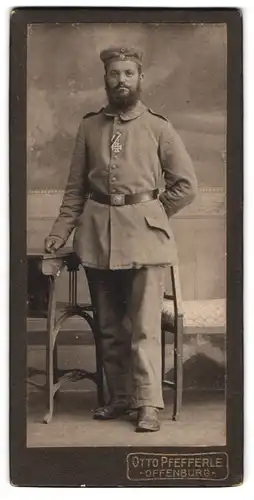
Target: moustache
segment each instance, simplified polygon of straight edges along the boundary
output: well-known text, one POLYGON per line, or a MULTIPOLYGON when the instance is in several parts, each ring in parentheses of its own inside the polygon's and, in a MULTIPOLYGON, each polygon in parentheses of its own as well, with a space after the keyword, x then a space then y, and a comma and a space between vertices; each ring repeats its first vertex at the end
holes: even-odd
POLYGON ((120 84, 119 84, 113 89, 116 90, 123 89, 130 90, 130 88, 128 86, 120 84))

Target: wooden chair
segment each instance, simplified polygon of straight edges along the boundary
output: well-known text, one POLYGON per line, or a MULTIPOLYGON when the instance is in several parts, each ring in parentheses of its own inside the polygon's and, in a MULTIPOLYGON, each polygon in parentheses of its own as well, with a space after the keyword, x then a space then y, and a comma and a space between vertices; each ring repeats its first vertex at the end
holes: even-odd
POLYGON ((183 333, 200 335, 221 334, 226 335, 226 299, 222 298, 187 300, 182 301, 178 266, 170 266, 170 279, 172 287, 172 294, 165 293, 162 314, 162 385, 173 387, 174 393, 173 420, 178 420, 182 403, 183 381, 183 333), (165 380, 165 357, 166 335, 168 332, 174 335, 174 352, 173 381, 165 380))

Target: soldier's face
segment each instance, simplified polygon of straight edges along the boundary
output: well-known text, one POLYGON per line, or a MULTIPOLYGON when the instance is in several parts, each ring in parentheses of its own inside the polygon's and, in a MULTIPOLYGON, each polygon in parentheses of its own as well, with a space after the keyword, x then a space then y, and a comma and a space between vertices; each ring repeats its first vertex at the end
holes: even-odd
POLYGON ((132 61, 112 61, 107 68, 105 76, 105 85, 109 101, 114 105, 120 107, 126 107, 135 103, 139 99, 141 88, 141 82, 143 78, 143 74, 140 72, 136 63, 132 61))

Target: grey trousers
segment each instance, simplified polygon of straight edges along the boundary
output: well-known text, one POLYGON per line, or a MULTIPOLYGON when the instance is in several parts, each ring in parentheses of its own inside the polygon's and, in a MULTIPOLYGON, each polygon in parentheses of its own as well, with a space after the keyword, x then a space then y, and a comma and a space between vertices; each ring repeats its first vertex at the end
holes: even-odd
POLYGON ((132 401, 132 406, 137 408, 145 405, 152 406, 162 409, 164 406, 162 394, 161 373, 161 314, 164 288, 165 268, 161 266, 151 266, 138 269, 118 270, 101 270, 85 268, 93 307, 96 309, 98 324, 101 336, 103 362, 105 374, 111 400, 127 399, 132 401))

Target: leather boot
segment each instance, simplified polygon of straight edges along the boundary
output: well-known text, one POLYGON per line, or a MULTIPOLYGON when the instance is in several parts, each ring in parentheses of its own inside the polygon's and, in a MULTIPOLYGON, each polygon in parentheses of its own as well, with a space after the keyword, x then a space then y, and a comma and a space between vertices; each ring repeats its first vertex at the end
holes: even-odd
POLYGON ((138 417, 136 429, 136 432, 155 432, 160 430, 160 424, 158 416, 159 411, 157 408, 149 406, 144 406, 139 408, 138 413, 138 417))
POLYGON ((107 405, 97 408, 94 413, 93 418, 99 420, 107 420, 116 419, 124 415, 128 414, 129 410, 130 412, 131 407, 129 402, 124 400, 123 401, 119 400, 117 401, 113 401, 107 405))

